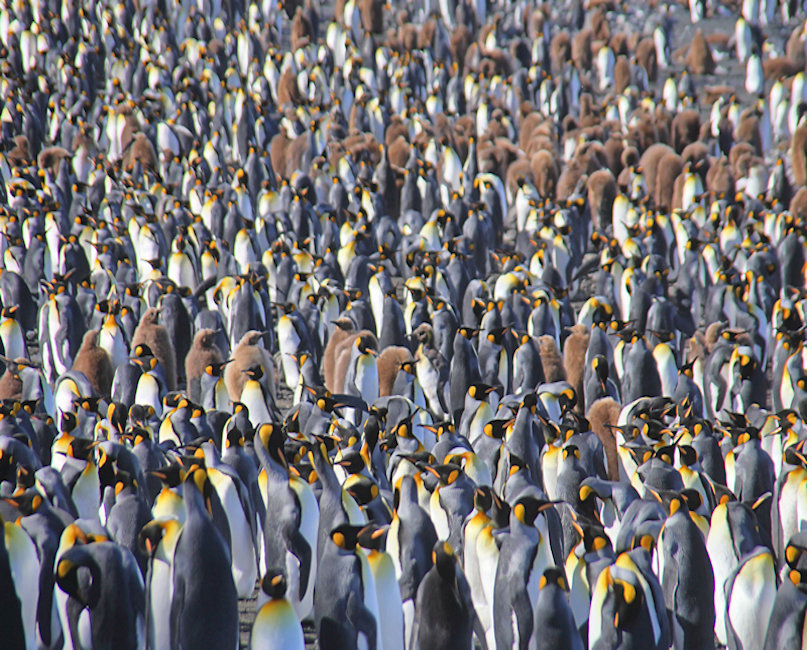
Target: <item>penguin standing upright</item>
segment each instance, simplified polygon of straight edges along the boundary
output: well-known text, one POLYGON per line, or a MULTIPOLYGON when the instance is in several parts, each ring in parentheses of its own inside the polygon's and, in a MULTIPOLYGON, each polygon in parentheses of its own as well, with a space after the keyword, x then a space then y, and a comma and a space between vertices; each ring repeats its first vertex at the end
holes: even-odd
POLYGON ((187 385, 187 393, 190 400, 196 403, 200 403, 202 398, 201 381, 207 366, 214 364, 220 364, 224 361, 222 353, 216 344, 217 332, 211 329, 203 329, 198 331, 194 337, 192 345, 185 359, 185 374, 187 385))
POLYGON ((324 650, 359 649, 361 640, 369 649, 377 647, 377 621, 365 605, 361 561, 355 552, 360 528, 349 524, 341 524, 331 531, 320 558, 320 568, 317 575, 314 603, 315 620, 320 646, 324 650))
POLYGON ((516 647, 526 649, 532 636, 535 605, 537 601, 540 581, 547 566, 547 544, 534 524, 543 506, 535 497, 526 496, 519 499, 511 509, 510 532, 503 540, 496 574, 493 609, 493 620, 497 647, 516 647))
POLYGON ((161 365, 165 374, 166 386, 168 391, 176 390, 176 355, 165 327, 158 323, 160 312, 157 308, 150 308, 143 315, 132 339, 132 348, 142 344, 147 345, 161 365))
POLYGON ((584 650, 583 642, 577 630, 572 612, 568 600, 568 588, 563 570, 558 567, 547 567, 544 571, 539 582, 539 591, 535 606, 534 621, 528 649, 533 650, 584 650))
POLYGON ((173 589, 171 608, 171 631, 172 647, 202 647, 230 649, 238 645, 238 598, 231 570, 230 550, 224 538, 210 517, 211 500, 213 488, 203 468, 196 464, 190 467, 183 483, 183 493, 187 514, 174 554, 173 589))
POLYGON ((690 512, 684 496, 674 493, 664 494, 663 500, 669 512, 659 542, 663 565, 661 580, 666 605, 672 619, 673 648, 714 648, 714 629, 715 615, 713 595, 714 591, 714 574, 702 534, 690 516, 690 512))
POLYGON ((412 634, 408 646, 411 650, 442 649, 454 648, 466 650, 471 650, 474 630, 480 640, 483 636, 473 605, 469 589, 450 544, 438 541, 433 550, 433 566, 425 575, 418 589, 412 634))

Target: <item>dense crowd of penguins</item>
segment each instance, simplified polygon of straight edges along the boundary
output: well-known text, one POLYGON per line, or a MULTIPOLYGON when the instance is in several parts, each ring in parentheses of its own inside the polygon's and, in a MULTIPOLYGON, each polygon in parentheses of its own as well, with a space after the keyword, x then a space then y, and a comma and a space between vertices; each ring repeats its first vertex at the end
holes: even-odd
POLYGON ((307 638, 325 649, 560 648, 801 649, 807 637, 807 371, 805 367, 807 175, 807 29, 803 4, 795 0, 692 1, 686 6, 593 1, 418 0, 389 7, 378 0, 336 0, 335 7, 294 0, 4 0, 0 9, 0 332, 3 372, 0 383, 0 642, 2 648, 238 648, 303 648, 307 638), (239 620, 239 602, 258 591, 255 620, 239 620))

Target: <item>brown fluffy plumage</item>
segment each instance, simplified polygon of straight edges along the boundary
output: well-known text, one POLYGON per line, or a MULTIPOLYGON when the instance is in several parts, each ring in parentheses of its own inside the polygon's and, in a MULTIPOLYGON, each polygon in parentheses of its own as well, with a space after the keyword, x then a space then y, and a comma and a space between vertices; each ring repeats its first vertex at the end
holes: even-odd
POLYGON ((597 399, 590 407, 586 415, 592 431, 596 434, 602 443, 605 454, 607 465, 608 478, 613 481, 619 480, 619 471, 618 456, 615 437, 613 433, 606 425, 617 425, 621 409, 619 404, 610 397, 597 399))
POLYGON ((793 177, 795 184, 799 186, 803 186, 807 185, 807 126, 798 127, 792 137, 791 152, 791 162, 793 177))
POLYGON ((185 363, 185 372, 188 390, 188 395, 192 401, 198 401, 200 397, 200 386, 199 381, 203 375, 207 366, 211 364, 224 362, 224 358, 221 351, 215 343, 216 331, 212 329, 201 329, 195 336, 191 348, 186 356, 185 363))
POLYGON ((656 173, 655 202, 656 209, 666 211, 670 209, 673 197, 673 192, 675 181, 683 169, 684 166, 681 157, 677 154, 670 152, 665 155, 659 162, 656 173))
POLYGON ((337 354, 345 340, 351 337, 355 332, 355 328, 352 320, 346 317, 340 317, 335 322, 335 327, 326 345, 323 355, 322 372, 326 387, 331 391, 334 384, 334 375, 337 358, 337 354))
POLYGON ((146 311, 134 333, 132 340, 132 349, 141 344, 146 344, 162 366, 166 380, 167 388, 170 392, 176 389, 176 356, 167 331, 163 326, 158 323, 159 309, 151 308, 146 311))
POLYGON ((72 369, 80 372, 85 375, 95 391, 99 396, 106 397, 110 395, 114 372, 111 360, 106 350, 98 345, 98 330, 90 330, 85 333, 81 346, 75 358, 72 369))
POLYGON ((224 374, 224 381, 232 401, 239 401, 243 387, 248 378, 244 371, 259 364, 263 367, 264 375, 270 378, 269 386, 274 390, 274 365, 269 353, 260 345, 264 335, 254 329, 244 334, 232 353, 232 360, 226 367, 224 374))
POLYGON ((610 221, 613 204, 618 192, 616 180, 610 170, 602 169, 592 173, 588 180, 588 201, 590 206, 592 223, 595 228, 602 231, 610 221))
POLYGON ((408 348, 400 346, 389 346, 381 352, 377 359, 377 364, 379 380, 379 397, 392 395, 393 386, 400 367, 402 363, 412 360, 412 356, 408 348))
POLYGON ((584 379, 586 354, 590 336, 584 325, 577 325, 572 328, 572 333, 565 339, 563 350, 563 362, 566 378, 578 397, 575 411, 581 414, 585 412, 584 397, 584 379))
MULTIPOLYGON (((361 330, 351 334, 342 341, 336 350, 336 359, 332 386, 325 386, 334 393, 342 393, 344 389, 344 382, 350 362, 352 348, 356 340, 361 337, 372 337, 372 341, 376 339, 375 334, 367 330, 361 330)), ((378 346, 377 341, 375 341, 375 345, 371 345, 375 350, 378 346)))
POLYGON ((563 358, 553 336, 547 335, 543 335, 538 338, 538 343, 542 366, 546 382, 562 381, 566 379, 566 375, 563 362, 563 358))
POLYGON ((702 30, 698 29, 688 49, 688 53, 686 57, 686 66, 691 73, 700 75, 713 73, 715 68, 715 64, 709 44, 705 38, 702 30))
MULTIPOLYGON (((22 399, 23 384, 16 368, 7 369, 0 379, 0 400, 18 400, 22 399)), ((17 361, 25 361, 22 359, 17 359, 17 361)))
POLYGON ((126 152, 124 160, 124 168, 131 171, 138 161, 144 169, 156 170, 158 166, 158 161, 155 149, 148 137, 143 133, 137 133, 126 152))

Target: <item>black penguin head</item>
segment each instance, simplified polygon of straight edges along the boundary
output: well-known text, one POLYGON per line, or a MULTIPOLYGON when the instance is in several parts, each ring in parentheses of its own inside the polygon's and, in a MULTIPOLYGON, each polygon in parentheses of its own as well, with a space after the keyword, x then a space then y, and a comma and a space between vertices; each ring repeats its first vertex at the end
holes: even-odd
POLYGON ((511 516, 521 523, 527 526, 532 527, 539 514, 553 507, 556 503, 529 496, 519 498, 512 507, 511 516))
POLYGON ((352 498, 361 506, 365 506, 372 502, 379 494, 379 489, 376 483, 371 479, 360 474, 354 474, 348 478, 345 484, 345 489, 352 498))
POLYGON ((264 374, 264 369, 259 363, 253 366, 242 371, 245 374, 252 380, 259 381, 263 378, 264 374))
POLYGON ((554 585, 565 591, 569 591, 564 572, 560 567, 554 566, 546 568, 539 582, 539 589, 543 589, 550 585, 554 585))
POLYGON ((371 354, 375 356, 377 352, 378 343, 375 336, 368 333, 367 334, 363 334, 357 338, 355 344, 358 350, 362 354, 371 354))
POLYGON ((622 572, 619 572, 618 577, 613 575, 613 571, 606 569, 607 573, 606 580, 616 600, 614 618, 614 627, 617 629, 623 629, 627 627, 641 611, 643 604, 643 591, 627 579, 622 577, 622 572))
POLYGON ((84 553, 78 553, 79 549, 73 552, 71 548, 63 556, 58 563, 56 569, 56 582, 61 590, 76 600, 85 607, 92 609, 97 605, 100 599, 100 571, 91 557, 84 557, 84 553))
POLYGON ((156 553, 160 542, 172 528, 176 531, 180 526, 179 521, 172 519, 164 520, 153 520, 144 526, 138 534, 138 546, 141 552, 151 557, 156 553))
POLYGON ((463 473, 461 468, 457 465, 452 463, 441 464, 443 465, 429 466, 425 469, 437 477, 441 485, 446 486, 451 485, 457 481, 463 473))
POLYGON ((456 576, 456 565, 457 559, 452 547, 448 542, 442 541, 438 541, 433 548, 432 557, 433 563, 441 577, 445 580, 454 580, 456 576))
POLYGON ((382 526, 374 523, 370 523, 359 531, 358 538, 358 543, 364 548, 370 550, 383 550, 385 546, 385 536, 388 530, 389 526, 382 526))
POLYGON ((489 395, 497 389, 493 386, 479 382, 470 384, 468 390, 468 394, 474 399, 482 401, 486 399, 488 395, 489 395))
POLYGON ((285 596, 287 588, 287 581, 283 570, 275 569, 268 571, 261 581, 261 590, 271 599, 280 599, 285 596))
POLYGON ((358 536, 363 527, 346 524, 342 524, 333 529, 330 534, 331 541, 339 548, 346 551, 353 551, 356 547, 358 543, 358 536))
POLYGON ((592 368, 600 382, 606 382, 609 375, 609 366, 606 358, 602 355, 597 354, 592 360, 592 368))

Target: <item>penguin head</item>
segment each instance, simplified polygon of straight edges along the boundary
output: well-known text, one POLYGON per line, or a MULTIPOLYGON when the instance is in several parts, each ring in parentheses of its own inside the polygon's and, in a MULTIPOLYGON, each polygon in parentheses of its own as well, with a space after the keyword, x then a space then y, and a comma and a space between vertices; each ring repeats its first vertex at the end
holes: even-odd
POLYGON ((355 345, 358 350, 361 354, 370 354, 374 356, 377 355, 378 342, 375 336, 368 332, 357 337, 355 345))
POLYGON ((359 531, 358 538, 358 542, 364 549, 380 551, 385 549, 385 535, 388 530, 389 526, 382 526, 374 523, 370 523, 359 531))
POLYGON ((269 598, 274 600, 283 598, 287 590, 287 582, 284 571, 279 569, 272 569, 265 574, 261 581, 261 589, 269 598))
POLYGON ((592 358, 592 369, 595 373, 599 381, 603 382, 607 381, 609 373, 609 366, 607 360, 603 355, 597 354, 592 358))
POLYGON ((9 504, 17 508, 23 516, 28 516, 37 512, 44 503, 43 498, 36 488, 33 487, 28 489, 15 493, 13 497, 8 497, 3 499, 9 504))
POLYGON ((360 474, 353 474, 344 482, 344 487, 348 494, 361 506, 366 506, 374 500, 379 494, 379 490, 378 486, 372 479, 360 474))
POLYGON ((221 377, 223 373, 225 366, 233 361, 233 359, 229 359, 223 362, 208 364, 204 370, 207 375, 214 377, 221 377))
POLYGON ((245 374, 252 380, 259 381, 263 378, 264 374, 264 369, 259 363, 253 366, 242 371, 245 374))
POLYGON ((212 514, 212 498, 214 489, 210 480, 202 458, 195 457, 193 462, 189 466, 184 478, 183 483, 186 489, 197 490, 201 496, 208 513, 212 514))
POLYGON ((158 548, 159 544, 166 535, 178 533, 181 525, 176 519, 155 519, 145 525, 138 534, 138 546, 141 552, 153 558, 158 548))
POLYGON ((56 582, 61 590, 76 600, 84 607, 92 609, 97 605, 100 599, 100 570, 93 560, 80 548, 75 547, 66 552, 59 561, 56 568, 56 582))
POLYGON ((784 550, 784 554, 786 562, 791 571, 798 571, 800 579, 799 583, 807 582, 807 533, 803 532, 798 532, 790 538, 784 550))
POLYGON ((455 572, 456 568, 457 559, 453 549, 447 541, 438 541, 433 548, 432 557, 433 563, 441 577, 445 580, 454 580, 456 576, 455 572))
POLYGON ((563 570, 559 567, 553 566, 545 569, 539 583, 539 590, 542 590, 552 585, 556 586, 562 590, 568 592, 569 590, 563 570))
POLYGON ((481 401, 486 400, 489 395, 496 390, 495 386, 490 385, 479 382, 470 384, 468 391, 468 395, 474 399, 481 401))
POLYGON ((364 527, 347 524, 341 524, 332 530, 329 535, 332 542, 340 549, 351 552, 355 549, 358 543, 358 535, 364 527))
POLYGON ((634 575, 629 571, 617 571, 617 567, 613 568, 609 567, 604 570, 608 572, 604 578, 616 601, 614 605, 614 626, 617 630, 627 628, 640 612, 644 604, 643 592, 640 586, 635 585, 631 579, 634 575))
POLYGON ((532 527, 538 515, 547 510, 554 507, 555 503, 530 496, 526 496, 518 499, 511 509, 511 518, 515 518, 518 522, 529 527, 532 527))
POLYGON ((446 486, 451 485, 459 479, 463 473, 461 468, 457 465, 453 463, 448 463, 440 465, 431 465, 426 467, 426 470, 433 474, 439 481, 442 486, 446 486))

